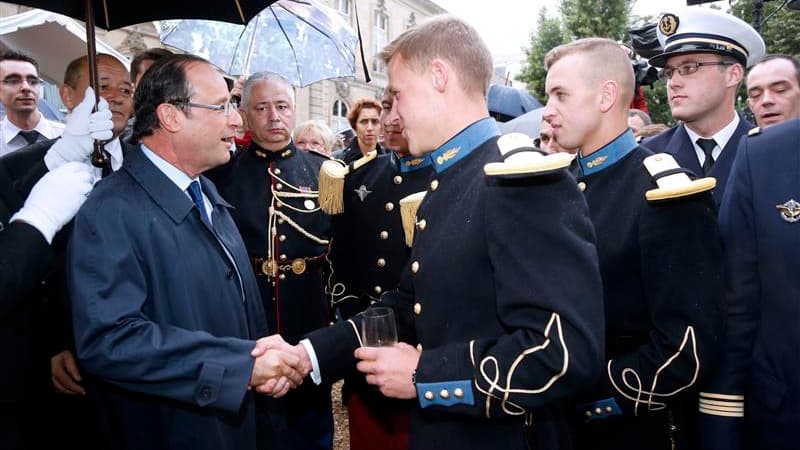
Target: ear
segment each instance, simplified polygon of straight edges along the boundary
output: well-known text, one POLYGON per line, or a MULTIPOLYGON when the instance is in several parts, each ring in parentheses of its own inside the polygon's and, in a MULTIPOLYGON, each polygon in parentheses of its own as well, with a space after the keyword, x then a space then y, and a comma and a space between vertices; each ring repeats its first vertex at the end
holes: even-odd
POLYGON ((183 128, 183 121, 185 117, 179 110, 178 106, 166 103, 162 103, 157 107, 156 112, 158 119, 160 128, 172 133, 179 131, 183 128))
POLYGON ((66 84, 62 84, 59 88, 59 94, 62 102, 68 111, 73 111, 72 110, 83 98, 77 99, 75 94, 75 90, 66 84))
POLYGON ((600 94, 600 102, 599 106, 602 113, 606 113, 612 109, 618 102, 619 96, 619 86, 614 80, 607 80, 601 85, 600 94))
POLYGON ((432 85, 438 92, 444 92, 445 89, 449 81, 450 67, 446 62, 440 59, 434 59, 430 64, 429 68, 432 85))
POLYGON ((737 86, 740 84, 744 76, 744 69, 741 64, 737 63, 729 67, 726 73, 726 82, 728 87, 737 86))

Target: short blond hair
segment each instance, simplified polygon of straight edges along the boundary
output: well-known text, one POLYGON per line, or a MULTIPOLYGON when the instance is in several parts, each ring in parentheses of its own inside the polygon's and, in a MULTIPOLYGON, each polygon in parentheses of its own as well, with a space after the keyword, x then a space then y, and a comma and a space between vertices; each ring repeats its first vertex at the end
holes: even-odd
POLYGON ((587 58, 588 66, 584 68, 587 78, 596 81, 611 79, 617 82, 620 87, 620 99, 626 110, 634 97, 635 85, 635 79, 631 60, 618 43, 610 39, 593 37, 581 39, 555 47, 546 54, 544 60, 545 67, 548 71, 556 62, 569 55, 579 54, 587 58))
POLYGON ((490 51, 476 30, 461 19, 448 14, 435 16, 413 28, 408 29, 389 44, 379 54, 379 58, 388 66, 393 57, 399 55, 414 72, 423 73, 433 60, 438 58, 446 61, 454 67, 458 78, 467 93, 486 97, 493 70, 493 64, 490 51))
POLYGON ((294 128, 292 135, 294 140, 305 134, 312 134, 317 136, 321 139, 326 152, 326 153, 330 154, 333 148, 336 139, 331 129, 323 122, 319 120, 315 120, 308 120, 301 123, 294 128))

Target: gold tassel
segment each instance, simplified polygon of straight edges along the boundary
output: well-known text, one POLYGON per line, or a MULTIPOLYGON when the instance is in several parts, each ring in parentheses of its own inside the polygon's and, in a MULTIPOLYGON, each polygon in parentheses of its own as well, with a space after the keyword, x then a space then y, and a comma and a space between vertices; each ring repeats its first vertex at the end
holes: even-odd
MULTIPOLYGON (((343 202, 345 177, 351 170, 340 160, 331 159, 323 162, 320 169, 318 183, 320 208, 327 213, 333 215, 343 212, 344 205, 343 202)), ((373 160, 377 155, 377 151, 373 151, 353 162, 353 170, 358 169, 367 163, 373 160)))
POLYGON ((425 196, 426 192, 422 191, 405 197, 399 201, 400 207, 401 219, 404 232, 406 245, 410 248, 412 246, 418 208, 425 196))

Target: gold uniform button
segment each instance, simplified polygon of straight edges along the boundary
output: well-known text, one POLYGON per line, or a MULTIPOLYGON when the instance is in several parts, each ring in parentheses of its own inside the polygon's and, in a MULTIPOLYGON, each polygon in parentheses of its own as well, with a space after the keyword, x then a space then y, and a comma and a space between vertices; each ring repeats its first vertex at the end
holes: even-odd
POLYGON ((403 179, 401 176, 398 175, 394 177, 393 182, 398 185, 402 183, 403 179))
POLYGON ((602 409, 598 407, 596 409, 595 407, 594 413, 597 415, 601 415, 602 413, 602 409))
POLYGON ((281 174, 281 170, 278 168, 277 168, 273 170, 274 174, 279 175, 281 174))
POLYGON ((427 223, 425 219, 421 219, 423 220, 418 221, 416 225, 416 228, 421 231, 425 230, 427 223))
POLYGON ((458 388, 454 389, 453 393, 456 398, 463 398, 464 394, 464 392, 461 388, 458 388))
POLYGON ((432 401, 434 398, 434 393, 430 391, 426 391, 424 394, 425 399, 429 401, 432 401))
POLYGON ((578 185, 579 189, 581 192, 585 191, 587 186, 585 182, 579 182, 578 185))
POLYGON ((282 190, 283 186, 281 183, 277 183, 275 186, 276 189, 278 190, 282 190))
POLYGON ((446 400, 450 397, 450 393, 445 389, 442 389, 439 394, 442 399, 446 400))
POLYGON ((421 343, 418 343, 416 347, 417 350, 421 352, 423 349, 423 347, 421 343))
POLYGON ((394 207, 394 204, 390 202, 387 202, 385 205, 385 207, 386 211, 390 212, 393 211, 394 207))
POLYGON ((590 410, 586 410, 588 411, 585 411, 585 415, 588 417, 591 417, 592 416, 592 412, 590 410))
POLYGON ((382 292, 382 288, 380 286, 376 286, 375 285, 374 290, 376 294, 380 294, 382 292))
POLYGON ((387 240, 389 236, 389 235, 388 231, 384 231, 386 230, 380 232, 379 236, 381 240, 387 240))
POLYGON ((278 276, 279 280, 284 280, 286 279, 286 275, 282 273, 278 276))
POLYGON ((279 260, 281 261, 285 261, 287 260, 287 256, 286 254, 282 254, 279 256, 279 260))
POLYGON ((377 261, 377 266, 382 268, 386 266, 386 260, 383 258, 379 258, 377 261))
POLYGON ((432 180, 430 184, 430 189, 433 191, 437 190, 439 185, 439 184, 438 180, 432 180))
POLYGON ((418 302, 414 304, 413 309, 415 314, 419 316, 419 314, 420 316, 422 311, 422 307, 421 303, 418 302))
POLYGON ((606 406, 605 408, 605 412, 609 414, 613 412, 613 408, 610 406, 606 406))
POLYGON ((416 273, 419 271, 420 265, 418 261, 414 261, 411 265, 411 269, 412 273, 416 273))
POLYGON ((280 242, 284 242, 286 239, 286 235, 281 235, 280 234, 279 239, 280 242))

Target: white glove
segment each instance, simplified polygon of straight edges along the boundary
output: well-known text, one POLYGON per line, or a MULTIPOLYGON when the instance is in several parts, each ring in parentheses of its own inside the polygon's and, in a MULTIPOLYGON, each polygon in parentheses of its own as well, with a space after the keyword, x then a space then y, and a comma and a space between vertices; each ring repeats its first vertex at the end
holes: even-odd
POLYGON ((44 161, 49 170, 53 170, 63 164, 71 161, 84 162, 89 162, 94 140, 107 140, 113 137, 113 128, 112 113, 106 100, 101 97, 98 106, 98 112, 91 113, 96 99, 92 87, 87 87, 83 100, 74 108, 67 120, 63 134, 51 147, 44 156, 44 161))
POLYGON ((38 229, 50 244, 56 232, 72 219, 91 191, 96 180, 94 168, 85 163, 69 162, 44 175, 34 186, 21 209, 11 218, 10 222, 22 221, 38 229))

